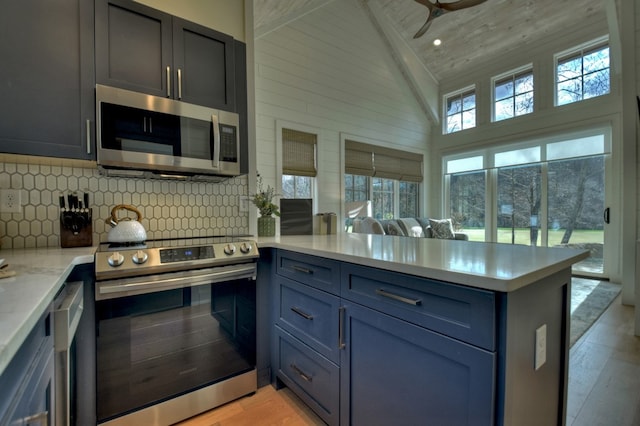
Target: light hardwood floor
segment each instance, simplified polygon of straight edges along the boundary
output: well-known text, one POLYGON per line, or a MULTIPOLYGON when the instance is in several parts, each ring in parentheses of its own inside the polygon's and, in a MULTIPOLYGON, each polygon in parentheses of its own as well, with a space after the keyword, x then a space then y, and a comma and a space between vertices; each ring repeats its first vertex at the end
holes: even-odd
MULTIPOLYGON (((567 426, 636 426, 640 425, 640 338, 633 335, 634 319, 634 308, 621 305, 620 295, 597 321, 574 345, 570 353, 569 388, 567 416, 567 426)), ((287 389, 277 391, 269 385, 260 389, 254 396, 246 397, 183 422, 181 426, 297 425, 323 425, 324 423, 287 389)))

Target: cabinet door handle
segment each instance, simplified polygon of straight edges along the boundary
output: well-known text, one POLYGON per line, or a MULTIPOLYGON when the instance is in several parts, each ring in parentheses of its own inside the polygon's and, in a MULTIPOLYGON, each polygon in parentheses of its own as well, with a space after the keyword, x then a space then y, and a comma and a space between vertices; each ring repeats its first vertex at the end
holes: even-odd
POLYGON ((166 77, 167 93, 167 97, 170 98, 171 96, 171 88, 170 90, 171 82, 171 73, 170 66, 167 66, 166 69, 166 77))
POLYGON ((178 83, 178 99, 181 100, 182 98, 182 73, 180 68, 179 67, 177 71, 178 83))
POLYGON ((392 293, 388 292, 383 289, 377 289, 375 294, 385 297, 398 301, 405 303, 410 305, 417 306, 421 305, 422 303, 421 299, 412 299, 408 298, 392 293))
POLYGON ((33 423, 38 423, 42 426, 47 426, 48 424, 48 411, 44 411, 30 416, 28 416, 22 419, 22 424, 27 425, 29 425, 33 423))
POLYGON ((89 156, 91 153, 91 123, 89 119, 87 119, 86 122, 86 144, 87 144, 86 148, 86 152, 89 156))
POLYGON ((338 349, 344 349, 346 346, 344 339, 345 316, 345 312, 346 308, 344 307, 339 307, 339 320, 338 345, 338 349))
POLYGON ((313 316, 301 310, 300 308, 294 306, 290 308, 294 313, 295 313, 307 320, 313 320, 313 316))
POLYGON ((290 366, 302 379, 310 383, 313 379, 313 377, 306 374, 298 367, 294 364, 290 364, 290 366))
POLYGON ((313 274, 313 271, 314 270, 295 265, 291 267, 294 271, 301 272, 307 274, 313 274))
POLYGON ((143 117, 143 132, 146 133, 147 131, 147 117, 143 117))

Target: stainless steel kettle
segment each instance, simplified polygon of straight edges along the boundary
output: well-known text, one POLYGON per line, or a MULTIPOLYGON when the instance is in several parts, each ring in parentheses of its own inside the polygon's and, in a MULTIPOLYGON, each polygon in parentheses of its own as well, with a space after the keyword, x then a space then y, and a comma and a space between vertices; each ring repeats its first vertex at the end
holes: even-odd
POLYGON ((133 206, 121 204, 116 206, 112 209, 110 218, 106 219, 106 222, 112 226, 108 233, 108 242, 113 243, 140 243, 145 241, 147 237, 146 231, 144 227, 140 222, 142 215, 140 211, 133 206), (120 210, 128 210, 137 214, 136 220, 126 217, 118 220, 117 213, 120 210))

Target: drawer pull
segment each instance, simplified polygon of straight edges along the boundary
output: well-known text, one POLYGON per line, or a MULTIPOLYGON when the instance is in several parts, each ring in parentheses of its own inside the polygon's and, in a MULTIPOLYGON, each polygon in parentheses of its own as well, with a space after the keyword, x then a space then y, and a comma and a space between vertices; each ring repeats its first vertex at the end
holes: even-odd
POLYGON ((344 349, 346 346, 344 336, 345 316, 345 312, 346 308, 343 306, 339 308, 339 322, 338 345, 338 349, 344 349))
POLYGON ((313 320, 313 316, 301 310, 300 308, 294 306, 290 309, 295 313, 307 320, 313 320))
POLYGON ((310 376, 306 374, 299 368, 294 364, 291 364, 290 366, 294 371, 296 373, 304 380, 308 382, 312 382, 313 378, 310 376))
POLYGON ((385 297, 398 301, 411 305, 416 306, 422 305, 422 301, 419 299, 412 299, 408 298, 392 293, 388 292, 383 289, 377 289, 375 294, 385 297))
POLYGON ((294 265, 293 267, 292 265, 292 269, 298 272, 301 272, 307 274, 313 274, 313 270, 311 269, 306 268, 294 265))

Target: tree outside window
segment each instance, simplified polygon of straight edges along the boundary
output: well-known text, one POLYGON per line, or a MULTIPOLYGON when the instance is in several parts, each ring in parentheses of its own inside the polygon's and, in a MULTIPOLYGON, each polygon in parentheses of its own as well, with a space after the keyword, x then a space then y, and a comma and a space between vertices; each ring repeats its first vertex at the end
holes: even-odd
POLYGON ((529 70, 524 72, 515 74, 496 80, 494 84, 494 121, 499 121, 526 114, 532 113, 534 105, 534 87, 533 72, 529 70))
POLYGON ((369 200, 369 178, 365 176, 349 174, 345 174, 345 201, 348 202, 361 201, 365 201, 369 200))
POLYGON ((418 189, 419 185, 415 182, 399 181, 399 217, 419 217, 418 189))
POLYGON ((599 46, 588 50, 584 49, 561 58, 557 62, 557 105, 563 105, 603 95, 610 93, 610 67, 609 46, 599 46))
POLYGON ((446 96, 446 134, 451 133, 475 127, 476 123, 476 98, 475 91, 474 90, 446 96))
POLYGON ((303 198, 305 199, 312 198, 313 178, 305 176, 283 175, 282 178, 282 198, 303 198))
POLYGON ((373 189, 373 217, 377 219, 390 219, 394 218, 394 180, 382 178, 374 178, 372 179, 373 189))

